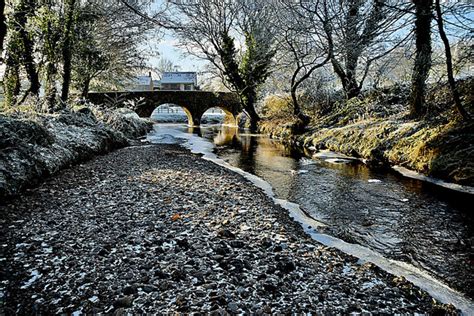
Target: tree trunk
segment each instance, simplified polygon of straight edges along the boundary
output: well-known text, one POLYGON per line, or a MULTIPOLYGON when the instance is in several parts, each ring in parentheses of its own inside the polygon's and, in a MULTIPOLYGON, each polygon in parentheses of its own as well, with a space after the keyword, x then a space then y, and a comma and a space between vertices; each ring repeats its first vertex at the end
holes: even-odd
POLYGON ((355 70, 354 68, 354 72, 350 71, 347 72, 347 75, 345 79, 345 90, 347 98, 347 99, 351 99, 355 97, 359 96, 360 92, 361 92, 360 87, 356 79, 355 74, 355 70))
POLYGON ((86 79, 83 84, 82 89, 82 90, 81 94, 82 98, 87 99, 88 95, 88 93, 91 79, 90 81, 90 79, 86 79))
POLYGON ((53 112, 56 104, 56 94, 57 92, 55 78, 56 80, 57 68, 53 62, 49 61, 46 66, 46 84, 45 88, 44 107, 44 112, 53 112))
POLYGON ((291 85, 290 92, 292 100, 293 108, 293 114, 297 117, 299 117, 302 113, 297 97, 297 90, 300 82, 296 80, 297 77, 302 68, 303 67, 298 65, 298 66, 295 70, 291 79, 291 85))
POLYGON ((445 48, 446 61, 448 81, 450 86, 456 108, 461 116, 468 121, 470 119, 470 115, 469 115, 462 105, 460 95, 457 89, 456 82, 453 74, 452 57, 451 50, 448 38, 444 30, 442 12, 441 13, 440 1, 436 0, 435 4, 437 16, 437 21, 439 32, 445 48))
POLYGON ((5 38, 7 33, 6 19, 4 11, 5 7, 5 2, 4 0, 0 0, 0 60, 2 60, 3 49, 4 41, 5 38))
POLYGON ((4 75, 3 80, 4 91, 5 101, 5 105, 8 107, 14 106, 17 102, 17 98, 20 92, 20 87, 19 64, 15 62, 14 58, 9 55, 6 59, 6 66, 4 75))
POLYGON ((21 87, 20 76, 20 61, 19 57, 21 52, 21 41, 19 37, 19 32, 13 29, 10 34, 10 38, 7 44, 6 51, 6 63, 4 75, 3 80, 3 84, 5 99, 5 103, 6 107, 11 107, 16 105, 18 101, 18 97, 20 92, 21 87))
POLYGON ((293 113, 296 117, 300 117, 300 116, 302 113, 302 111, 298 101, 296 91, 297 93, 297 86, 293 84, 292 83, 291 91, 291 95, 293 106, 293 113))
POLYGON ((40 85, 39 76, 37 71, 35 62, 33 57, 34 45, 32 40, 26 28, 28 20, 28 15, 35 11, 35 1, 22 0, 15 9, 15 12, 13 16, 15 32, 18 32, 18 37, 21 42, 21 48, 17 48, 19 54, 18 58, 24 67, 30 84, 29 93, 35 96, 39 95, 40 85))
POLYGON ((346 17, 345 24, 345 41, 344 45, 345 55, 345 70, 340 78, 343 83, 344 90, 348 99, 355 97, 360 93, 359 86, 357 82, 356 73, 358 61, 361 51, 358 46, 362 45, 361 39, 357 32, 357 28, 359 17, 359 11, 363 1, 356 0, 352 0, 347 2, 349 7, 346 17))
POLYGON ((253 132, 257 132, 258 130, 258 124, 260 120, 260 118, 256 112, 254 108, 249 108, 245 111, 249 114, 250 118, 250 130, 253 132))
POLYGON ((257 131, 258 127, 258 123, 260 120, 260 118, 254 107, 256 97, 254 92, 246 93, 244 97, 244 108, 245 112, 249 115, 250 123, 250 128, 253 132, 257 131))
POLYGON ((29 38, 25 30, 25 34, 23 36, 23 41, 25 49, 23 53, 23 57, 25 70, 27 74, 28 79, 30 82, 30 86, 29 91, 33 96, 38 96, 40 88, 40 83, 38 73, 36 69, 36 65, 33 58, 32 54, 33 50, 33 43, 29 38))
MULTIPOLYGON (((299 127, 298 130, 303 129, 308 125, 310 121, 310 117, 305 114, 302 110, 297 98, 297 90, 299 85, 302 81, 302 80, 295 82, 294 80, 297 73, 295 71, 295 74, 292 79, 291 88, 291 95, 293 106, 293 113, 300 121, 299 127)), ((309 74, 308 76, 305 77, 309 77, 309 74)))
POLYGON ((63 79, 61 95, 61 99, 63 102, 67 102, 70 87, 71 75, 72 46, 72 31, 74 16, 75 0, 67 0, 66 13, 65 30, 63 46, 62 50, 63 64, 63 79))
POLYGON ((415 118, 419 118, 426 113, 425 101, 426 83, 431 65, 431 55, 432 51, 431 42, 431 31, 432 9, 432 0, 414 0, 415 8, 415 22, 416 54, 412 76, 412 86, 409 100, 410 108, 410 115, 415 118))
POLYGON ((350 99, 356 97, 360 94, 360 86, 357 81, 357 66, 360 54, 359 50, 353 45, 348 48, 346 59, 346 64, 345 77, 340 79, 345 81, 344 88, 347 98, 350 99))

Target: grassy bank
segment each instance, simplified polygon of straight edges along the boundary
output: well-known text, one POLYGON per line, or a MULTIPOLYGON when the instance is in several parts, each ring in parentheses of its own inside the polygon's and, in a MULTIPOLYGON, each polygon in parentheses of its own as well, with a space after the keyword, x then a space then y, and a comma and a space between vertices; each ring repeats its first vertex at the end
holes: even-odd
POLYGON ((0 112, 0 199, 14 196, 22 192, 25 188, 33 186, 45 178, 70 165, 79 163, 99 154, 103 154, 130 144, 133 139, 145 134, 152 128, 152 123, 138 118, 134 113, 124 109, 114 111, 96 108, 81 107, 74 110, 70 109, 54 114, 43 114, 30 111, 0 112))
MULTIPOLYGON (((428 115, 420 120, 409 119, 407 103, 408 88, 398 87, 367 93, 364 96, 347 101, 337 101, 328 106, 319 106, 320 112, 315 114, 310 125, 302 135, 294 134, 296 121, 284 116, 266 120, 261 124, 261 131, 288 143, 316 150, 326 149, 365 159, 369 163, 379 165, 399 165, 426 175, 465 185, 474 186, 474 123, 460 120, 450 103, 450 95, 447 85, 433 85, 427 96, 428 115)), ((474 80, 470 79, 461 82, 460 86, 465 104, 472 111, 474 80)))

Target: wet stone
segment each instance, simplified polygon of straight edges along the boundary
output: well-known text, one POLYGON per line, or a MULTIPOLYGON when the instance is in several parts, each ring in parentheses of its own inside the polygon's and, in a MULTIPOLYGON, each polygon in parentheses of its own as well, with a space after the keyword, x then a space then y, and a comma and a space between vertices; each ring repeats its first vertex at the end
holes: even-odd
POLYGON ((227 305, 227 307, 229 312, 235 314, 239 312, 239 308, 238 304, 232 302, 227 305))
POLYGON ((130 295, 137 294, 138 292, 138 290, 136 286, 126 286, 122 291, 123 294, 126 295, 130 295))
POLYGON ((222 238, 235 238, 235 234, 228 229, 223 229, 219 231, 218 232, 218 236, 222 238))
POLYGON ((263 289, 268 292, 275 293, 277 291, 278 287, 274 284, 267 282, 263 284, 263 289))
POLYGON ((230 246, 234 248, 243 248, 245 245, 246 244, 242 241, 238 240, 233 240, 229 242, 230 246))
POLYGON ((130 296, 126 296, 118 299, 114 302, 114 306, 117 308, 127 308, 132 306, 133 302, 133 298, 130 296))
POLYGON ((156 286, 150 285, 144 285, 146 286, 142 286, 144 287, 142 288, 145 293, 149 293, 158 291, 158 288, 156 286))
POLYGON ((276 268, 283 273, 287 274, 295 270, 296 268, 295 264, 291 261, 287 260, 283 260, 283 261, 278 262, 276 268))

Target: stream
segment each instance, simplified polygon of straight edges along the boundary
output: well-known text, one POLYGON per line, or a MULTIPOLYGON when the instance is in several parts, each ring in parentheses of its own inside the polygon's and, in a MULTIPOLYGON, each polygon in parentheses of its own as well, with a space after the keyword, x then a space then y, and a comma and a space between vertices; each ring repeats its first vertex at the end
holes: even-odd
POLYGON ((155 124, 155 130, 148 135, 148 140, 154 143, 183 143, 196 152, 204 153, 210 159, 257 177, 271 186, 269 190, 277 201, 284 201, 291 208, 299 208, 299 219, 306 231, 319 241, 370 261, 380 261, 378 265, 395 274, 402 274, 398 269, 407 270, 407 278, 419 286, 431 281, 435 286, 440 286, 445 298, 456 296, 456 290, 468 298, 462 302, 470 312, 474 312, 471 300, 474 296, 474 236, 472 207, 474 200, 474 195, 453 191, 419 180, 407 178, 390 170, 370 169, 360 161, 329 152, 303 152, 285 146, 262 135, 250 134, 236 128, 219 125, 209 125, 198 128, 189 128, 183 124, 155 124))

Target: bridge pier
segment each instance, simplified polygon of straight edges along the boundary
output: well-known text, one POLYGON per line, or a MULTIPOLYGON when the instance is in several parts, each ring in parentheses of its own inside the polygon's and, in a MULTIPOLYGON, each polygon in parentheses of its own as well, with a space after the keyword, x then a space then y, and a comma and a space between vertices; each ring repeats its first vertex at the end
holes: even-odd
POLYGON ((238 126, 239 120, 239 115, 237 114, 230 113, 226 113, 226 115, 224 119, 224 124, 231 126, 238 126))
POLYGON ((188 126, 192 127, 193 126, 199 126, 200 120, 201 119, 196 120, 197 116, 196 114, 195 114, 191 111, 185 107, 182 107, 182 108, 186 114, 188 121, 188 126))
POLYGON ((197 127, 199 127, 201 123, 201 117, 195 116, 197 117, 193 117, 192 122, 192 126, 197 127))
MULTIPOLYGON (((196 113, 194 113, 186 108, 184 106, 183 108, 186 113, 188 117, 188 125, 197 127, 201 125, 202 116, 203 116, 205 112, 200 111, 196 113)), ((235 114, 230 112, 223 109, 224 113, 225 114, 223 123, 232 126, 238 126, 238 114, 235 114)))

